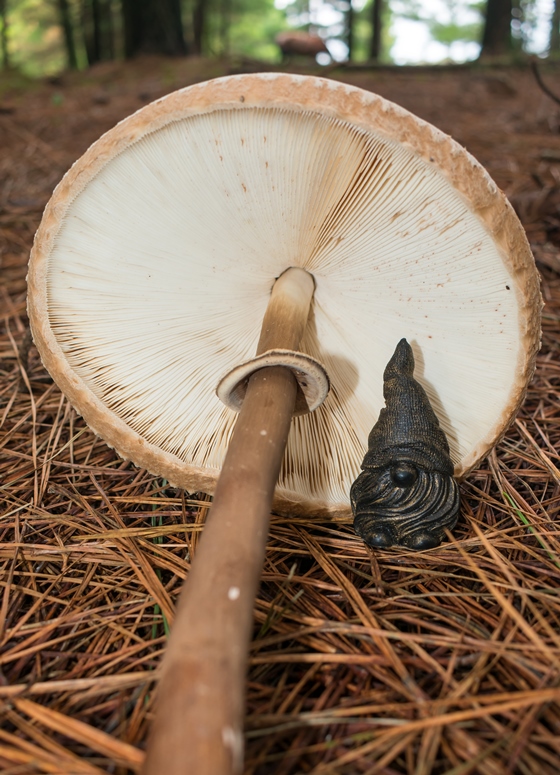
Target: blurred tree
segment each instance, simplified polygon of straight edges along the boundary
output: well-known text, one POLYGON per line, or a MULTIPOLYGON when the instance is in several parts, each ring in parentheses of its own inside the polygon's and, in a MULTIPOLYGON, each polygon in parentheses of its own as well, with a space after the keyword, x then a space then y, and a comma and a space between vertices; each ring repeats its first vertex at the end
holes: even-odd
POLYGON ((551 22, 549 45, 549 54, 560 54, 560 0, 554 0, 554 4, 551 22))
POLYGON ((375 62, 379 61, 381 54, 382 24, 382 11, 383 5, 382 0, 373 0, 370 8, 371 30, 371 34, 369 50, 369 58, 375 62))
POLYGON ((287 27, 285 13, 274 6, 273 0, 243 0, 245 10, 241 10, 241 0, 236 0, 235 5, 237 9, 231 28, 231 49, 232 53, 244 54, 261 60, 278 61, 280 53, 275 41, 276 34, 287 27))
POLYGON ((538 24, 539 16, 539 10, 537 7, 537 0, 512 0, 512 13, 511 26, 512 48, 515 51, 527 51, 531 49, 531 43, 538 24))
MULTIPOLYGON (((202 54, 209 56, 230 56, 241 55, 263 60, 274 61, 279 58, 279 50, 274 41, 276 34, 287 28, 285 12, 276 7, 274 0, 203 0, 203 23, 200 41, 202 54)), ((191 37, 193 41, 192 49, 195 50, 194 39, 194 13, 200 0, 190 0, 184 7, 186 20, 193 20, 191 37)))
POLYGON ((487 0, 484 26, 481 44, 480 58, 502 56, 510 54, 512 50, 512 37, 511 33, 512 11, 512 0, 487 0))
MULTIPOLYGON (((124 36, 124 53, 127 58, 131 58, 139 54, 158 54, 176 56, 187 55, 187 48, 183 33, 181 6, 180 0, 122 0, 122 12, 124 36)), ((203 5, 203 0, 197 2, 203 5)))
MULTIPOLYGON (((10 66, 18 69, 32 77, 55 74, 67 67, 67 55, 59 9, 58 0, 6 0, 7 14, 7 28, 9 35, 7 42, 10 66)), ((80 65, 80 48, 77 48, 76 53, 80 65)))
POLYGON ((61 27, 63 31, 67 60, 67 65, 69 69, 77 69, 77 64, 76 49, 74 39, 74 29, 68 0, 57 0, 61 27))
POLYGON ((193 20, 192 24, 193 28, 193 53, 197 55, 201 55, 205 47, 205 41, 207 21, 207 13, 208 5, 207 0, 195 0, 195 3, 193 11, 193 20))
POLYGON ((233 11, 232 0, 221 0, 220 7, 220 36, 221 46, 220 48, 222 56, 229 56, 230 52, 230 32, 232 20, 232 13, 233 11))
POLYGON ((482 27, 480 21, 474 21, 470 23, 460 23, 455 20, 452 20, 446 23, 440 22, 436 19, 432 19, 428 23, 429 30, 432 38, 436 41, 444 45, 450 47, 455 41, 468 42, 472 42, 479 41, 482 27))
POLYGON ((428 28, 431 39, 448 48, 448 57, 455 42, 480 44, 483 27, 482 13, 485 6, 484 0, 442 0, 440 7, 434 12, 421 0, 391 0, 393 17, 403 18, 424 23, 428 28))
POLYGON ((81 23, 88 64, 92 65, 100 61, 114 59, 115 53, 113 11, 111 0, 81 0, 81 23))
POLYGON ((8 29, 7 6, 7 0, 0 0, 0 45, 1 65, 2 69, 8 69, 10 65, 8 46, 8 29))
POLYGON ((354 49, 355 23, 355 15, 352 0, 348 0, 348 6, 346 12, 346 42, 348 49, 348 53, 347 57, 349 62, 352 60, 354 49))

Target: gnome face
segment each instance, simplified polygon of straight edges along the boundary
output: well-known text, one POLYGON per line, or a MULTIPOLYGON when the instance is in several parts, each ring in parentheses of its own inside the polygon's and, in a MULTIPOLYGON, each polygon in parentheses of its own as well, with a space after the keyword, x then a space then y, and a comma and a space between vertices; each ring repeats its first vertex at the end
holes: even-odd
POLYGON ((459 491, 453 476, 453 465, 450 458, 447 440, 423 388, 413 377, 414 363, 412 349, 406 340, 402 338, 384 372, 384 395, 386 404, 370 434, 361 473, 352 486, 350 495, 354 517, 354 529, 366 543, 374 548, 401 545, 418 550, 436 547, 444 537, 446 529, 452 529, 456 523, 459 511, 459 491))

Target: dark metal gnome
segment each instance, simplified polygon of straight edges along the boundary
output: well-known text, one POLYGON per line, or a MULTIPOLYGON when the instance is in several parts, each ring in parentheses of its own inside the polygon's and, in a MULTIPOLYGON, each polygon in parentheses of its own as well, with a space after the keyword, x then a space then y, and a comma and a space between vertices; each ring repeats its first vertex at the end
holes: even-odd
POLYGON ((442 541, 445 529, 452 529, 457 521, 460 503, 458 487, 454 477, 447 439, 431 406, 425 390, 413 377, 414 361, 412 349, 406 340, 402 338, 384 372, 384 396, 386 404, 368 438, 368 450, 361 465, 363 470, 352 486, 350 494, 354 518, 354 528, 365 543, 373 547, 385 547, 399 545, 418 550, 435 547, 442 541))

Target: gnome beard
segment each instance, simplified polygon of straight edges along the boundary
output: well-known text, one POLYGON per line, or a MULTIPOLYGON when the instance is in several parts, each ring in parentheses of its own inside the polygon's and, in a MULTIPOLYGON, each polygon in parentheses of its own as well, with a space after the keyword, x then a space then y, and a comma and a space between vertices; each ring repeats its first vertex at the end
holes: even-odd
POLYGON ((413 377, 414 361, 412 350, 406 339, 401 339, 384 372, 384 396, 386 404, 368 438, 368 450, 362 464, 362 472, 353 484, 350 493, 356 533, 370 546, 379 548, 399 545, 418 550, 431 548, 439 545, 447 529, 452 529, 457 521, 460 506, 458 486, 453 477, 453 465, 450 458, 448 442, 423 388, 413 377))

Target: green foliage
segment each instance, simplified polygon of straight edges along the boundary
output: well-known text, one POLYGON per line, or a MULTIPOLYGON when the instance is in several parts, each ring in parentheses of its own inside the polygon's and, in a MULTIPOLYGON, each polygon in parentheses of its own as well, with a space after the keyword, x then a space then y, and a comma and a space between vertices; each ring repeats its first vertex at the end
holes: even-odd
POLYGON ((254 58, 274 62, 279 60, 279 52, 274 40, 276 35, 286 27, 284 15, 274 7, 271 13, 265 15, 250 13, 240 16, 231 29, 231 53, 245 55, 254 58))
POLYGON ((430 13, 426 11, 426 4, 419 0, 396 0, 393 4, 394 12, 402 18, 425 23, 429 30, 431 37, 436 41, 450 47, 455 41, 470 42, 479 42, 482 36, 483 14, 486 3, 482 0, 441 0, 445 8, 445 12, 430 13))
POLYGON ((42 0, 8 0, 8 45, 11 64, 30 76, 49 75, 60 71, 65 66, 65 55, 61 30, 58 23, 58 17, 55 2, 42 0))
POLYGON ((215 1, 207 7, 209 11, 208 22, 209 32, 207 36, 207 53, 214 56, 228 53, 272 62, 277 61, 279 56, 277 47, 274 42, 276 34, 286 27, 285 14, 276 8, 273 0, 229 0, 230 11, 229 18, 224 19, 224 9, 227 7, 223 0, 219 3, 215 1))
POLYGON ((369 57, 369 53, 371 30, 371 25, 369 19, 363 11, 356 15, 354 26, 354 36, 353 61, 358 62, 366 61, 369 57))
POLYGON ((480 40, 482 27, 482 20, 468 24, 460 24, 453 22, 446 24, 441 23, 436 20, 432 19, 428 23, 430 33, 433 39, 445 45, 450 46, 453 42, 458 41, 468 42, 480 40))
MULTIPOLYGON (((373 0, 368 0, 360 10, 355 11, 354 32, 354 47, 352 60, 357 63, 369 60, 370 52, 370 44, 372 32, 372 25, 371 21, 373 0)), ((391 24, 393 17, 391 6, 388 0, 384 0, 382 8, 382 15, 381 24, 382 28, 381 45, 381 62, 390 62, 389 52, 394 42, 394 38, 391 32, 391 24)))

